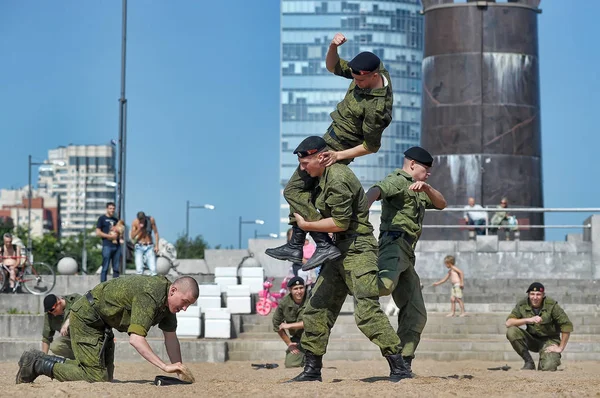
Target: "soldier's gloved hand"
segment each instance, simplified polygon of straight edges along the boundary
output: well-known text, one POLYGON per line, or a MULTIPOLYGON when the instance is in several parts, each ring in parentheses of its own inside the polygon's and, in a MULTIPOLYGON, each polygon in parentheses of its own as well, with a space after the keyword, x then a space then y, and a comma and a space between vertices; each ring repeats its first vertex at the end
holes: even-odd
POLYGON ((346 37, 342 34, 337 32, 331 42, 331 46, 332 45, 337 47, 343 44, 347 41, 346 37))

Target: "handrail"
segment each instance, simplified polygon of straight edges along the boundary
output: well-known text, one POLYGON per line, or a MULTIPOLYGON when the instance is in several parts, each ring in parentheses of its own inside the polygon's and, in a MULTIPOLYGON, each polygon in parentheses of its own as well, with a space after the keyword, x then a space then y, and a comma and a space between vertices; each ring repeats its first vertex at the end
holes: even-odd
MULTIPOLYGON (((511 212, 542 212, 540 213, 549 212, 587 212, 600 213, 600 208, 541 208, 537 207, 527 208, 512 208, 508 207, 504 208, 497 207, 493 208, 486 207, 482 208, 472 209, 471 210, 463 207, 452 207, 450 208, 446 208, 441 211, 446 212, 467 212, 471 211, 476 212, 480 211, 491 212, 505 211, 510 213, 511 212)), ((431 209, 427 209, 427 211, 439 211, 441 210, 431 209)))
POLYGON ((490 224, 480 225, 463 225, 465 224, 457 225, 433 225, 425 224, 421 227, 426 228, 456 228, 463 229, 494 228, 522 230, 532 228, 546 228, 565 229, 588 228, 592 228, 591 224, 575 225, 494 225, 490 224))

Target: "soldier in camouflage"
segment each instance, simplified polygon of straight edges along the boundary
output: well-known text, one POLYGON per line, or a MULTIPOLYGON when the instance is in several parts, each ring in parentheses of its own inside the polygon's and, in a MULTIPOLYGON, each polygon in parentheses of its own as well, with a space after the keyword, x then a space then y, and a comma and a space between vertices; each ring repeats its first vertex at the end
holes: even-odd
POLYGON ((403 359, 411 371, 412 362, 427 320, 427 315, 421 289, 420 279, 415 269, 415 257, 414 248, 421 234, 425 209, 445 209, 446 202, 442 194, 426 183, 433 163, 433 157, 421 147, 411 147, 405 153, 403 168, 395 171, 368 190, 367 195, 369 208, 374 201, 381 200, 382 211, 381 216, 378 263, 379 273, 380 295, 391 295, 399 311, 397 332, 401 340, 403 359))
POLYGON ((73 303, 82 296, 79 294, 70 294, 63 297, 50 294, 45 297, 43 302, 45 314, 44 319, 44 324, 42 334, 42 350, 46 355, 50 349, 54 354, 69 359, 74 359, 74 355, 72 349, 69 334, 69 314, 73 303), (59 331, 60 336, 54 340, 54 334, 59 331))
POLYGON ((303 318, 304 324, 304 333, 300 342, 305 352, 305 371, 290 381, 321 381, 322 356, 325 354, 331 330, 349 293, 354 296, 356 324, 363 334, 379 347, 383 356, 387 359, 390 369, 390 380, 395 381, 411 377, 405 366, 400 353, 400 341, 380 306, 377 276, 377 243, 373 235, 373 229, 368 219, 369 212, 365 193, 358 179, 347 165, 339 163, 326 167, 322 162, 327 145, 323 138, 314 136, 304 140, 294 152, 299 157, 300 169, 307 172, 310 176, 318 179, 313 202, 324 218, 317 221, 307 221, 296 212, 295 216, 299 227, 306 231, 335 234, 335 243, 343 255, 336 260, 325 263, 305 307, 303 318))
MULTIPOLYGON (((327 145, 327 149, 321 156, 323 165, 327 167, 335 163, 349 164, 354 158, 377 152, 381 145, 381 139, 384 129, 391 123, 392 117, 393 94, 390 75, 376 55, 370 52, 362 52, 349 62, 339 57, 337 48, 347 40, 342 34, 337 33, 330 44, 326 59, 326 67, 331 73, 352 80, 344 98, 330 115, 332 119, 332 123, 323 137, 327 145)), ((290 223, 293 227, 292 237, 288 243, 277 248, 267 249, 266 253, 270 256, 282 260, 301 262, 303 245, 307 233, 299 228, 293 214, 297 213, 302 215, 304 219, 311 221, 319 221, 322 217, 310 200, 316 181, 299 167, 290 179, 284 190, 284 196, 290 207, 290 223)), ((332 245, 326 233, 311 231, 311 235, 316 243, 316 251, 305 265, 305 269, 314 268, 328 260, 333 260, 342 255, 336 246, 332 245)))
POLYGON ((287 348, 286 352, 285 363, 285 368, 300 367, 304 365, 304 351, 301 346, 300 342, 304 327, 302 315, 306 298, 305 280, 297 276, 290 279, 287 285, 289 292, 278 305, 272 319, 273 329, 286 344, 287 348), (286 331, 289 331, 289 337, 286 331))
POLYGON ((73 304, 69 318, 72 344, 75 360, 68 360, 58 357, 49 356, 40 351, 32 350, 23 353, 19 361, 19 370, 16 377, 16 383, 32 383, 40 374, 62 381, 73 381, 82 380, 90 382, 112 381, 114 362, 114 345, 112 328, 129 333, 129 342, 146 360, 167 373, 182 373, 183 367, 179 342, 175 332, 177 327, 176 313, 185 310, 197 300, 199 293, 197 281, 190 277, 181 277, 172 283, 163 276, 147 276, 135 275, 111 280, 98 285, 73 304), (152 350, 146 339, 150 327, 157 324, 163 332, 167 353, 171 361, 170 365, 165 364, 152 350))
POLYGON ((513 348, 524 360, 523 370, 535 370, 535 364, 529 351, 539 352, 538 370, 545 371, 556 371, 561 362, 561 354, 565 349, 571 333, 573 329, 573 325, 564 311, 554 299, 545 296, 545 288, 540 282, 533 282, 527 290, 527 297, 519 301, 508 317, 506 323, 507 331, 506 335, 513 348), (526 325, 526 330, 520 329, 521 325, 526 325))

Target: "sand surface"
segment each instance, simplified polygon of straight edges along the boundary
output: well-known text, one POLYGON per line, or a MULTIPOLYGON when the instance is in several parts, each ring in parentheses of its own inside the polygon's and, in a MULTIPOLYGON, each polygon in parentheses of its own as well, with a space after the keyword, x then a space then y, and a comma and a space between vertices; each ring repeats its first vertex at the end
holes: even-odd
POLYGON ((380 361, 324 361, 323 383, 314 382, 289 384, 282 383, 300 373, 300 369, 285 369, 280 361, 280 368, 255 370, 249 362, 203 363, 187 363, 195 375, 196 383, 191 385, 161 387, 152 385, 155 376, 162 373, 149 363, 118 363, 115 372, 116 381, 112 383, 58 382, 41 375, 33 384, 15 385, 16 363, 0 363, 0 377, 1 395, 7 397, 117 397, 140 396, 153 398, 175 393, 177 397, 248 397, 252 396, 271 397, 349 397, 394 397, 403 396, 456 397, 535 396, 600 396, 600 362, 566 362, 555 372, 520 371, 521 362, 510 362, 511 369, 507 371, 488 371, 487 367, 498 367, 506 364, 474 361, 440 362, 429 360, 415 361, 412 369, 419 375, 415 379, 392 383, 384 379, 389 370, 384 359, 380 361), (459 378, 447 377, 458 374, 459 378), (465 374, 473 378, 464 378, 465 374))

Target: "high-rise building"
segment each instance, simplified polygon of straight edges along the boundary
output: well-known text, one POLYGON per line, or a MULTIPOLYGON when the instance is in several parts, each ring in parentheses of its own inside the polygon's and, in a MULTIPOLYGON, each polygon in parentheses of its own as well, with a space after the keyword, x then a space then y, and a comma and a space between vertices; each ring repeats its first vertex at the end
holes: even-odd
POLYGON ((423 50, 423 24, 419 0, 342 1, 337 0, 315 1, 281 0, 281 121, 280 142, 280 232, 285 236, 290 209, 282 195, 284 187, 298 165, 297 158, 292 152, 303 139, 311 135, 324 135, 331 121, 329 115, 343 98, 351 81, 331 74, 326 68, 325 59, 331 39, 338 31, 346 36, 347 42, 338 48, 339 57, 349 60, 362 51, 371 51, 379 56, 390 73, 394 95, 393 121, 383 134, 381 149, 376 153, 356 159, 351 166, 365 188, 382 179, 394 169, 402 166, 404 149, 420 143, 421 105, 421 66, 423 50))
POLYGON ((62 236, 72 236, 80 233, 85 229, 93 229, 99 216, 105 213, 106 203, 115 201, 115 155, 116 151, 113 145, 71 145, 49 150, 47 160, 39 167, 38 188, 41 193, 57 197, 59 201, 61 220, 60 231, 62 236))

